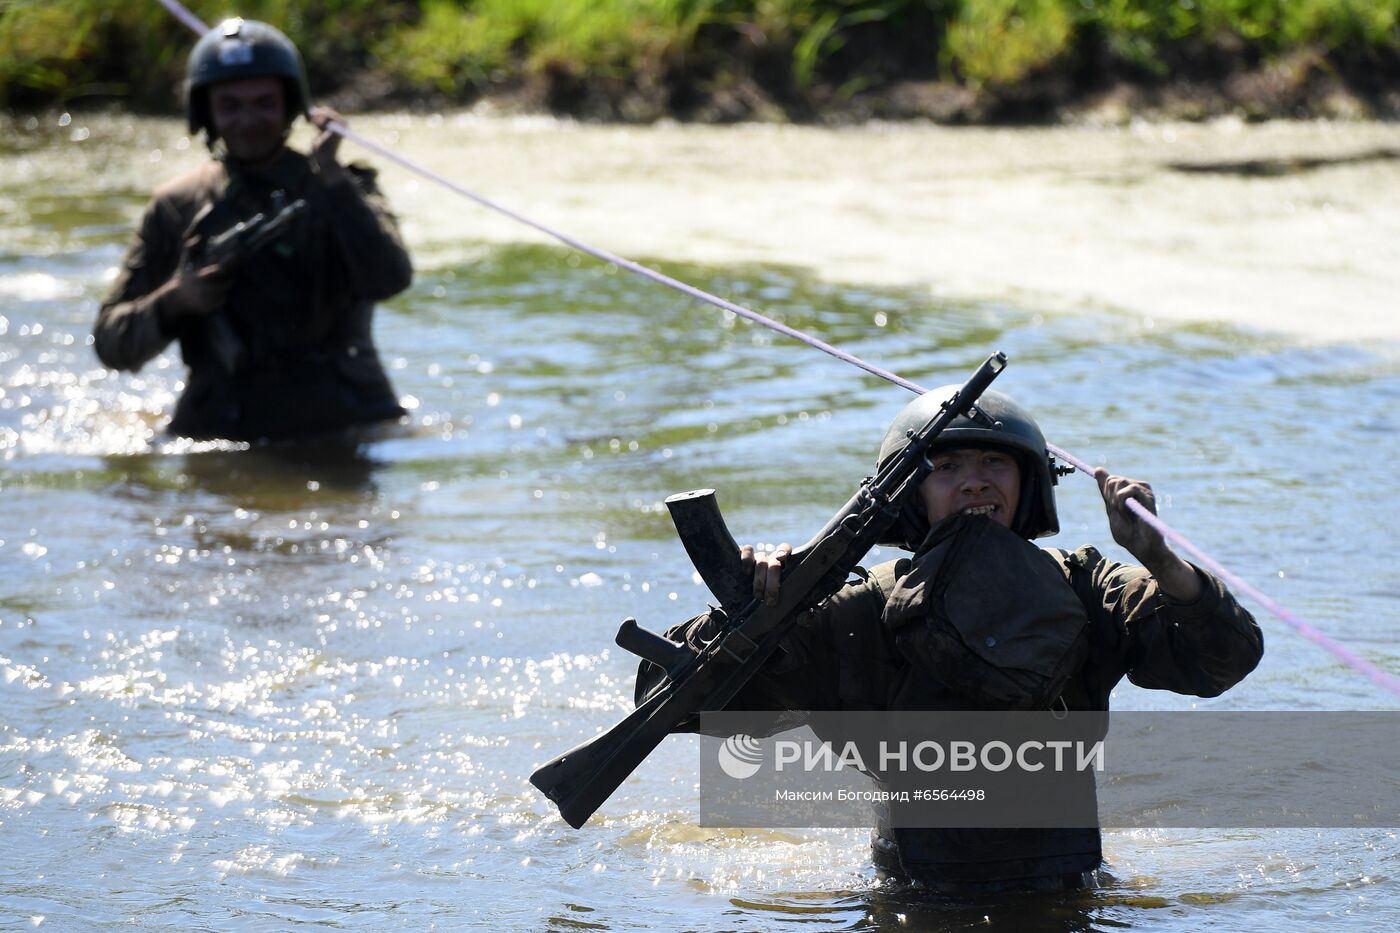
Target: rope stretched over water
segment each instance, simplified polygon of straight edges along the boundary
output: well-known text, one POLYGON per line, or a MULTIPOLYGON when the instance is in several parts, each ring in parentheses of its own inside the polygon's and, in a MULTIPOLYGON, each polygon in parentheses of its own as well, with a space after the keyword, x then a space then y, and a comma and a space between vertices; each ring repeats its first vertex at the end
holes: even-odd
MULTIPOLYGON (((424 165, 399 154, 336 121, 328 121, 326 128, 476 203, 598 259, 783 334, 919 395, 929 390, 890 371, 771 318, 559 231, 460 185, 424 165)), ((1308 640, 1325 649, 1349 667, 1395 695, 1400 697, 1400 678, 1390 674, 1301 619, 1227 569, 1137 501, 1129 500, 1126 505, 1132 512, 1236 589, 1254 599, 1308 640)), ((191 30, 202 36, 210 28, 176 0, 157 1, 191 30)), ((1049 452, 1092 478, 1093 468, 1083 461, 1055 445, 1047 444, 1049 452)))
MULTIPOLYGON (((1230 571, 1180 533, 1167 524, 1136 500, 1128 500, 1127 505, 1130 510, 1169 540, 1191 554, 1202 565, 1224 580, 1237 591, 1248 595, 1294 629, 1301 636, 1325 649, 1351 668, 1367 677, 1380 687, 1400 696, 1400 679, 1358 655, 1349 648, 1296 616, 1249 583, 1230 571)), ((1047 444, 1047 449, 1055 456, 1067 462, 1086 475, 1092 476, 1092 467, 1055 445, 1047 444)))

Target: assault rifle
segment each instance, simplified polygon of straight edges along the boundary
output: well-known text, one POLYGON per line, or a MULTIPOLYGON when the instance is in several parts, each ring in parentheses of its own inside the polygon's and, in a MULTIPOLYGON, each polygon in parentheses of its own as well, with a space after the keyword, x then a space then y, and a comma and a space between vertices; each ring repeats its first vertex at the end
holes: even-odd
POLYGON ((948 424, 968 411, 1006 365, 1005 354, 993 354, 921 429, 909 431, 909 444, 873 475, 864 479, 859 490, 809 542, 793 552, 783 565, 779 600, 771 606, 753 598, 750 581, 742 573, 739 548, 725 524, 711 489, 699 490, 670 497, 665 501, 690 559, 720 605, 711 609, 712 620, 720 622, 719 632, 699 651, 639 627, 633 619, 626 619, 616 635, 617 645, 665 669, 666 680, 617 725, 546 763, 531 775, 530 781, 557 805, 564 820, 579 829, 667 735, 700 711, 720 711, 761 668, 801 615, 841 588, 860 560, 897 520, 903 500, 928 474, 927 452, 948 424))
MULTIPOLYGON (((189 266, 203 268, 212 265, 218 266, 223 273, 231 273, 261 249, 285 235, 307 207, 305 199, 298 199, 280 207, 271 216, 262 212, 219 233, 211 235, 198 242, 190 251, 189 266)), ((227 372, 234 373, 240 368, 244 351, 243 344, 224 315, 218 312, 207 320, 213 351, 227 372)), ((193 226, 198 226, 203 218, 197 218, 193 226)), ((280 202, 275 197, 274 207, 280 202)))

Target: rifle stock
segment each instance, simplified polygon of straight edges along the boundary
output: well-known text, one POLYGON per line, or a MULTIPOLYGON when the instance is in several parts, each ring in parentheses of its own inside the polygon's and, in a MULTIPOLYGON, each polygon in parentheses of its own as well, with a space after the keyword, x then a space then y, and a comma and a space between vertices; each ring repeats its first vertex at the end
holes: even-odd
POLYGON ((580 828, 617 788, 690 712, 675 717, 675 707, 687 698, 678 692, 657 692, 644 700, 637 708, 614 727, 556 757, 535 771, 530 778, 532 784, 555 802, 563 819, 575 829, 580 828))
POLYGON ((666 737, 700 712, 724 708, 777 649, 782 638, 802 614, 839 589, 858 562, 898 517, 901 502, 927 473, 926 452, 946 425, 966 411, 1004 368, 1006 355, 998 353, 988 358, 978 370, 921 430, 910 432, 910 444, 863 485, 814 538, 787 558, 777 605, 754 601, 739 572, 738 547, 724 523, 711 490, 700 490, 667 499, 680 535, 700 575, 721 602, 719 632, 698 652, 638 627, 633 619, 626 620, 618 632, 617 644, 664 669, 667 677, 621 722, 539 767, 531 776, 530 782, 554 802, 568 825, 578 829, 666 737))

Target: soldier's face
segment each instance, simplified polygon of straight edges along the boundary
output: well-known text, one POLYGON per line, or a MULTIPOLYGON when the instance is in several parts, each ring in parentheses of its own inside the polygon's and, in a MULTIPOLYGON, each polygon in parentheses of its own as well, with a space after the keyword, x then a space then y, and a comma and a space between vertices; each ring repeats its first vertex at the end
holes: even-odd
POLYGON ((268 158, 277 152, 283 144, 289 122, 283 84, 277 77, 264 76, 231 80, 213 85, 209 90, 210 115, 216 132, 225 142, 230 156, 240 162, 257 162, 268 158))
POLYGON ((1019 502, 1021 479, 1019 464, 1011 454, 995 449, 953 448, 938 452, 929 458, 933 470, 918 487, 931 525, 949 516, 964 512, 980 513, 1006 528, 1010 528, 1019 502))

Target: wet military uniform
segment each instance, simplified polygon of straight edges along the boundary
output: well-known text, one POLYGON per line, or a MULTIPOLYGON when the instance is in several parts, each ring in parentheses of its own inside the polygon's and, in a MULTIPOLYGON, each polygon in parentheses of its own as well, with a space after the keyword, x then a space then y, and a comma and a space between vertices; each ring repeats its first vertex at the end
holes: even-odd
MULTIPOLYGON (((1073 657, 1073 662, 1033 704, 1089 711, 1107 711, 1111 689, 1125 676, 1139 686, 1211 698, 1230 688, 1255 667, 1262 655, 1262 636, 1256 623, 1215 577, 1197 569, 1204 591, 1192 605, 1167 598, 1144 568, 1108 561, 1090 546, 1073 552, 1036 548, 1023 540, 1019 544, 1045 565, 1047 584, 1033 601, 1035 611, 1048 600, 1071 606, 1081 621, 1069 625, 1054 657, 1073 657)), ((886 563, 845 587, 800 621, 779 652, 728 706, 734 710, 949 710, 1014 708, 991 700, 975 679, 989 679, 969 651, 954 663, 940 664, 941 651, 910 637, 909 621, 930 589, 909 585, 929 541, 913 558, 886 563)), ((1102 859, 1099 829, 894 829, 884 812, 872 838, 876 866, 893 876, 916 879, 940 890, 974 893, 1018 889, 1080 888, 1102 859)), ((710 636, 705 615, 667 634, 694 642, 710 636)), ((660 669, 644 662, 638 676, 638 697, 660 683, 660 669)), ((974 591, 986 595, 989 581, 977 581, 974 591)), ((1014 602, 1018 586, 1005 586, 1014 602)))
POLYGON ((136 371, 176 339, 190 374, 168 430, 184 437, 247 440, 293 438, 398 418, 403 415, 371 339, 373 303, 403 291, 411 281, 412 269, 394 220, 376 186, 372 170, 348 165, 344 181, 328 185, 307 155, 284 148, 268 167, 253 171, 222 160, 209 162, 158 189, 97 320, 94 337, 98 358, 114 369, 136 371), (155 292, 175 273, 197 217, 200 233, 218 233, 260 212, 271 216, 283 203, 305 198, 309 207, 288 234, 258 251, 233 274, 222 316, 229 326, 216 328, 209 316, 175 314, 155 292), (236 354, 228 353, 226 333, 232 333, 236 354))

